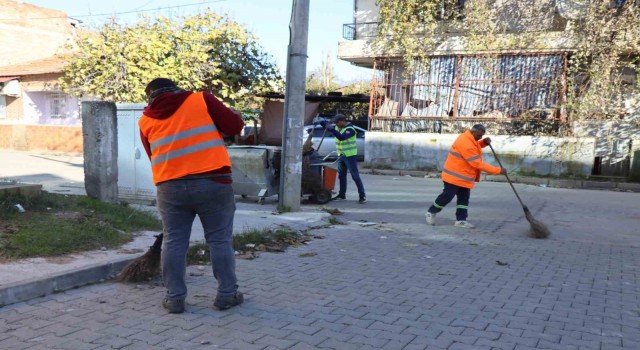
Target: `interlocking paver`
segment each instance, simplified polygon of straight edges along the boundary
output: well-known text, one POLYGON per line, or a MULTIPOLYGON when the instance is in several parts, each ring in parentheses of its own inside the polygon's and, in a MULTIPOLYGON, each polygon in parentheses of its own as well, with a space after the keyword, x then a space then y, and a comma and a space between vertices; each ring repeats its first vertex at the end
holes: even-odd
POLYGON ((221 313, 211 307, 217 286, 209 270, 198 276, 188 276, 187 313, 169 316, 159 305, 165 290, 155 282, 136 286, 106 282, 0 308, 0 349, 48 348, 143 349, 313 349, 503 349, 510 350, 545 349, 640 349, 640 275, 636 272, 640 262, 640 237, 627 230, 636 214, 626 207, 640 204, 640 199, 624 193, 590 192, 598 197, 597 205, 585 192, 517 185, 536 215, 548 221, 554 233, 548 240, 535 240, 525 237, 528 225, 506 185, 483 183, 473 190, 471 216, 478 229, 462 230, 452 227, 453 210, 447 207, 434 227, 424 225, 425 198, 438 193, 441 183, 422 179, 368 177, 388 185, 370 187, 370 202, 364 207, 348 201, 334 204, 345 213, 340 219, 351 224, 316 230, 325 237, 302 247, 292 247, 282 254, 263 253, 257 260, 237 260, 238 281, 246 299, 244 304, 221 313), (386 222, 382 225, 360 226, 359 221, 386 222), (389 187, 401 194, 389 201, 389 187), (318 255, 301 259, 301 252, 314 252, 318 255), (596 211, 599 215, 586 217, 583 213, 596 211), (611 228, 601 233, 595 226, 611 228), (505 266, 496 265, 496 260, 509 263, 505 266))

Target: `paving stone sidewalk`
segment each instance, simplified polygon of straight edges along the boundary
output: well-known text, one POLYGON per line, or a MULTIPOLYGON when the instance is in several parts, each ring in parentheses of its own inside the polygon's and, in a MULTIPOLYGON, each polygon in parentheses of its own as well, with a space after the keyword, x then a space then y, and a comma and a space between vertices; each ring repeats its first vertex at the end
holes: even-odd
POLYGON ((216 285, 208 268, 191 267, 188 279, 189 294, 186 314, 168 315, 159 304, 165 290, 158 284, 127 285, 104 283, 0 308, 0 349, 455 349, 640 349, 640 242, 637 226, 637 194, 538 188, 531 186, 517 186, 535 214, 549 224, 555 234, 548 240, 536 240, 526 237, 527 223, 505 184, 483 184, 472 194, 472 217, 479 228, 467 231, 453 227, 453 209, 446 209, 438 218, 438 227, 424 225, 424 209, 441 185, 436 180, 365 176, 370 202, 361 206, 352 201, 331 204, 346 213, 336 218, 347 224, 314 231, 326 237, 279 254, 267 252, 254 260, 238 260, 237 271, 246 300, 242 306, 223 312, 212 309, 216 285), (318 254, 303 258, 302 253, 318 254))
POLYGON ((184 315, 169 315, 159 306, 164 290, 159 284, 128 285, 105 283, 9 306, 0 311, 0 348, 9 349, 438 349, 640 349, 640 324, 638 294, 637 247, 604 248, 596 243, 558 244, 552 241, 538 241, 533 245, 523 238, 504 243, 487 234, 460 233, 448 240, 410 233, 402 234, 353 224, 338 230, 324 230, 325 238, 280 254, 264 254, 254 261, 238 260, 238 273, 247 301, 240 307, 223 312, 212 310, 215 283, 208 269, 190 268, 188 308, 184 315), (299 255, 310 252, 318 254, 310 258, 299 255))

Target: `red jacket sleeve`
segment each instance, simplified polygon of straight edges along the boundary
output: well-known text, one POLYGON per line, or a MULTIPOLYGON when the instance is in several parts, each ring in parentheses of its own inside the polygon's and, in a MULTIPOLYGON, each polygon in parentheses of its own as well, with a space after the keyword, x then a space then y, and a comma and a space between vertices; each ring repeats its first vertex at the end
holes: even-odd
POLYGON ((232 136, 240 134, 245 124, 239 114, 227 107, 212 94, 204 91, 203 95, 207 106, 208 112, 217 128, 220 132, 227 136, 232 136))
POLYGON ((151 152, 150 144, 147 137, 140 130, 140 137, 142 144, 143 145, 148 156, 150 158, 152 153, 151 152))

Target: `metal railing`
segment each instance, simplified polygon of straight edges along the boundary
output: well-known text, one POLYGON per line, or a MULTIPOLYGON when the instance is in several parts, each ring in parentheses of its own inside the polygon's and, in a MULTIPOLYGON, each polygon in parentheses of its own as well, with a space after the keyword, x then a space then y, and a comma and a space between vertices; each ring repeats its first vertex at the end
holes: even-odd
POLYGON ((357 23, 349 23, 343 25, 343 38, 347 40, 362 40, 368 38, 373 38, 377 36, 378 30, 379 22, 359 22, 357 23))

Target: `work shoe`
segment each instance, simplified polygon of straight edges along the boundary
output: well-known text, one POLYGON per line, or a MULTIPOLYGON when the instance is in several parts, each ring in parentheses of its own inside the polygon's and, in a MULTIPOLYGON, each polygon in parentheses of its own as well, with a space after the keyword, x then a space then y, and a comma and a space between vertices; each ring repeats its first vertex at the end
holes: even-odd
POLYGON ((359 204, 363 204, 367 202, 366 197, 363 196, 362 198, 361 196, 358 202, 359 204))
POLYGON ((172 299, 167 299, 165 298, 162 303, 162 305, 169 313, 176 314, 183 313, 185 310, 185 301, 181 299, 171 300, 172 299))
POLYGON ((214 302, 214 306, 219 310, 225 310, 238 305, 242 304, 244 300, 242 292, 236 292, 235 294, 230 296, 222 297, 217 296, 214 302))
POLYGON ((454 225, 456 227, 464 228, 468 228, 470 229, 475 227, 476 226, 464 220, 461 221, 456 221, 454 225))
POLYGON ((425 217, 426 219, 426 223, 429 225, 435 225, 435 221, 436 213, 426 212, 425 217))
POLYGON ((346 200, 346 196, 344 195, 339 195, 341 194, 337 195, 331 199, 332 201, 339 200, 346 200))

